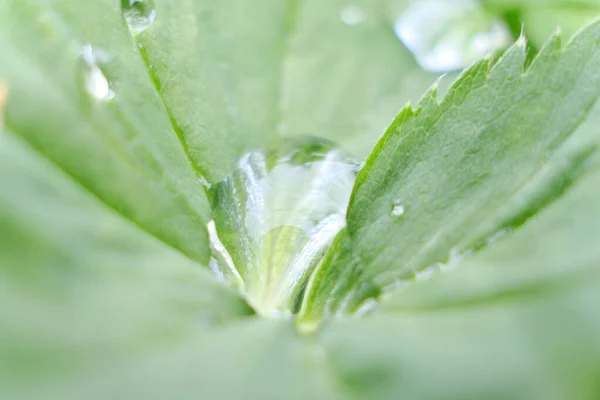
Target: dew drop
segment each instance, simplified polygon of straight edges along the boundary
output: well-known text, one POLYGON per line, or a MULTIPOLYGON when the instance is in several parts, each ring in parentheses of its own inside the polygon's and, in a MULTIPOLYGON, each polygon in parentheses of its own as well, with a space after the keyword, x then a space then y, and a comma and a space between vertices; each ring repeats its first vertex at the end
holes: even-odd
POLYGON ((399 201, 395 201, 392 206, 391 213, 392 216, 398 218, 403 216, 405 212, 405 208, 399 201))
POLYGON ((114 98, 115 94, 111 88, 108 80, 97 63, 106 62, 108 57, 107 57, 105 52, 99 49, 94 49, 91 45, 87 44, 80 51, 81 60, 83 61, 84 71, 84 82, 86 90, 94 97, 100 100, 109 100, 114 98))
POLYGON ((357 172, 357 164, 353 162, 335 145, 317 138, 287 139, 283 146, 276 149, 254 151, 243 156, 231 175, 212 186, 209 192, 213 207, 213 215, 216 227, 231 256, 232 263, 243 278, 248 300, 262 315, 271 316, 291 313, 310 275, 325 253, 330 243, 346 223, 346 210, 357 172))
POLYGON ((501 20, 488 14, 477 0, 460 0, 450 2, 446 0, 415 0, 401 12, 394 24, 394 30, 397 36, 414 55, 418 63, 426 70, 440 73, 463 69, 474 62, 509 46, 513 40, 508 26, 501 20))
POLYGON ((135 34, 138 34, 142 32, 152 25, 156 17, 156 12, 153 0, 121 0, 121 5, 123 14, 131 32, 135 34))
POLYGON ((339 17, 344 24, 351 26, 359 25, 365 22, 366 18, 366 15, 364 11, 361 7, 354 5, 347 5, 342 8, 339 13, 339 17))
POLYGON ((203 185, 206 190, 209 190, 212 186, 212 185, 204 176, 200 176, 199 179, 200 183, 203 185))

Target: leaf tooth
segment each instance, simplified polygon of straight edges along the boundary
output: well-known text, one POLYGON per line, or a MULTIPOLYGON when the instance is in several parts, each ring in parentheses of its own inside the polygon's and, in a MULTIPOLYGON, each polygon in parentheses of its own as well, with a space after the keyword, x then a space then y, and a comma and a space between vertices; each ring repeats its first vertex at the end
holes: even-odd
POLYGON ((494 75, 498 72, 505 78, 507 75, 512 76, 517 76, 523 73, 525 69, 527 41, 524 35, 521 35, 518 39, 491 67, 489 71, 489 79, 493 79, 494 75))
POLYGON ((456 106, 460 106, 469 93, 475 88, 483 86, 487 80, 488 68, 489 60, 481 60, 462 72, 461 74, 451 86, 439 105, 447 105, 448 103, 456 106))
POLYGON ((390 127, 392 132, 399 133, 402 125, 407 121, 411 119, 416 116, 419 112, 419 108, 414 109, 410 101, 406 106, 395 119, 392 123, 390 127))
POLYGON ((557 29, 541 48, 531 63, 528 69, 528 72, 534 70, 539 64, 543 64, 549 60, 557 57, 561 53, 562 45, 562 39, 560 35, 560 29, 557 29))
POLYGON ((417 109, 421 112, 427 112, 432 109, 436 108, 439 105, 438 96, 440 78, 434 82, 423 96, 417 105, 417 109))
POLYGON ((358 174, 350 201, 350 205, 353 201, 353 197, 357 190, 364 182, 368 177, 376 162, 381 153, 381 150, 386 147, 389 141, 393 140, 397 140, 401 133, 401 127, 409 120, 415 117, 417 113, 413 108, 412 104, 409 102, 396 117, 376 144, 367 158, 363 167, 358 174))

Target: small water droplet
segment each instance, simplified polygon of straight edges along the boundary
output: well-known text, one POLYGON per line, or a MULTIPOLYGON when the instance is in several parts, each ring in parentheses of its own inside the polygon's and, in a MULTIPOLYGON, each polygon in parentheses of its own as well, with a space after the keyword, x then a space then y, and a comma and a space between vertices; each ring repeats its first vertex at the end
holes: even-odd
POLYGON ((80 55, 84 65, 84 70, 85 74, 84 79, 84 83, 87 90, 94 97, 101 100, 109 100, 114 98, 115 94, 111 88, 108 80, 97 63, 106 62, 108 58, 103 50, 95 49, 89 44, 83 46, 80 52, 80 55))
POLYGON ((199 176, 199 180, 200 182, 207 190, 211 188, 212 186, 212 184, 203 176, 199 176))
POLYGON ((486 13, 478 0, 464 0, 449 2, 445 0, 419 0, 411 3, 401 14, 394 24, 395 34, 414 55, 417 61, 424 69, 434 72, 446 72, 463 69, 474 62, 509 46, 513 40, 508 27, 503 21, 486 13))
POLYGON ((397 218, 403 216, 405 212, 405 207, 399 201, 395 201, 392 206, 391 212, 392 216, 397 218))
POLYGON ((359 25, 365 22, 366 18, 366 14, 362 8, 358 6, 354 5, 347 5, 340 10, 339 15, 342 22, 347 25, 352 26, 359 25))
POLYGON ((121 5, 123 14, 131 32, 135 34, 138 34, 142 32, 152 25, 156 17, 156 12, 153 0, 121 0, 121 5))

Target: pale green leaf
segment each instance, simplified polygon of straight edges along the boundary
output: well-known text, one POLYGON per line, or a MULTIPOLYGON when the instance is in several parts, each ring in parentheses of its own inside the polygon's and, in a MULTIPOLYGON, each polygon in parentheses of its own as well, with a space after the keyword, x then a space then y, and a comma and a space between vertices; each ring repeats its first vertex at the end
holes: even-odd
MULTIPOLYGON (((439 105, 433 89, 415 110, 409 107, 396 119, 363 168, 350 204, 346 229, 341 229, 313 276, 308 275, 332 238, 315 243, 300 284, 292 273, 283 280, 294 296, 271 296, 288 312, 299 305, 288 302, 305 289, 299 327, 309 330, 325 315, 367 311, 382 295, 378 316, 329 318, 317 334, 299 334, 296 322, 286 315, 271 319, 257 317, 242 298, 205 270, 211 255, 206 226, 212 216, 200 179, 215 183, 230 173, 242 153, 302 134, 333 139, 360 158, 402 104, 435 78, 419 70, 394 35, 382 1, 271 1, 147 0, 157 19, 128 26, 120 8, 128 1, 10 0, 0 3, 0 219, 0 397, 10 399, 358 399, 597 399, 600 371, 599 278, 599 163, 600 23, 593 24, 562 49, 555 37, 527 69, 522 40, 497 62, 483 61, 464 73, 439 105), (414 283, 415 273, 426 270, 430 281, 414 283), (393 291, 386 286, 405 285, 393 291)), ((279 227, 281 212, 318 226, 323 214, 341 216, 338 182, 345 192, 352 177, 337 181, 289 160, 282 164, 302 179, 261 177, 286 191, 274 191, 265 219, 273 223, 264 238, 241 235, 251 224, 232 224, 229 243, 255 239, 259 246, 231 248, 240 265, 244 250, 267 252, 258 256, 275 275, 305 243, 320 238, 294 226, 279 227), (302 196, 302 187, 323 188, 333 205, 302 196)), ((221 211, 245 219, 248 193, 230 197, 242 201, 230 208, 214 203, 216 224, 221 211)), ((249 258, 241 272, 258 281, 256 297, 271 289, 249 258)))
POLYGON ((524 43, 520 40, 498 62, 482 61, 463 73, 441 102, 436 101, 436 87, 426 94, 416 110, 409 107, 403 111, 380 141, 359 174, 348 210, 348 227, 343 250, 329 256, 313 279, 310 298, 305 299, 306 313, 318 315, 360 304, 359 286, 369 283, 381 289, 402 285, 429 273, 445 263, 453 264, 508 230, 516 228, 561 194, 584 172, 600 141, 594 122, 598 120, 599 111, 594 106, 600 94, 600 24, 595 23, 562 48, 558 37, 552 38, 526 69, 524 43), (334 281, 327 276, 339 276, 334 281))
POLYGON ((122 18, 120 10, 103 1, 75 2, 67 0, 45 1, 6 1, 0 4, 0 80, 5 81, 9 92, 5 115, 5 126, 26 141, 113 209, 161 240, 203 263, 207 263, 210 255, 205 225, 210 217, 209 205, 202 187, 177 138, 161 100, 155 90, 122 18), (111 83, 116 98, 99 102, 84 89, 90 72, 80 54, 88 48, 103 54, 98 67, 111 83))
POLYGON ((194 332, 175 343, 134 358, 127 362, 121 359, 108 370, 96 371, 82 370, 62 381, 49 382, 44 388, 48 391, 40 393, 39 388, 26 387, 18 394, 29 400, 76 400, 80 399, 101 400, 108 398, 121 399, 153 399, 160 400, 174 397, 181 400, 204 399, 281 399, 298 400, 313 399, 336 400, 354 400, 353 393, 337 381, 336 373, 330 368, 322 347, 312 339, 299 337, 290 321, 280 320, 265 320, 252 318, 232 322, 224 326, 194 332))
POLYGON ((0 264, 1 268, 0 295, 0 397, 9 399, 24 398, 65 398, 71 389, 108 375, 113 369, 164 351, 189 336, 234 318, 252 313, 244 301, 221 285, 209 272, 185 256, 149 235, 97 200, 94 196, 8 129, 0 138, 0 264))
POLYGON ((326 327, 322 339, 333 365, 339 372, 342 380, 356 393, 370 399, 392 399, 398 394, 411 399, 597 399, 600 395, 598 380, 600 373, 600 249, 597 245, 600 241, 600 160, 597 156, 587 174, 579 178, 568 192, 521 228, 457 266, 426 281, 407 285, 383 300, 381 314, 326 327))
POLYGON ((229 174, 238 158, 247 150, 272 145, 282 138, 294 136, 316 136, 332 140, 359 157, 365 156, 381 132, 408 100, 416 98, 436 79, 436 75, 424 72, 416 65, 411 55, 394 36, 381 1, 362 0, 349 3, 344 0, 285 0, 262 0, 255 2, 192 0, 176 1, 156 0, 156 19, 153 25, 135 37, 156 85, 192 158, 212 183, 229 174))
POLYGON ((283 137, 307 135, 327 138, 338 144, 358 160, 362 160, 394 117, 409 100, 416 101, 431 83, 439 77, 435 74, 425 72, 415 62, 413 56, 394 35, 392 17, 385 5, 387 0, 305 0, 297 2, 296 20, 289 37, 289 46, 287 56, 282 64, 284 73, 282 85, 280 133, 283 137))

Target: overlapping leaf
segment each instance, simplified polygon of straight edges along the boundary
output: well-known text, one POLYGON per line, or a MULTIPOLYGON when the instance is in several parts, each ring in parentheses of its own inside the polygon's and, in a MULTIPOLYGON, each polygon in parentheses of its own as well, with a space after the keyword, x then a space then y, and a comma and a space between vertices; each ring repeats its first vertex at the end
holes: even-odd
POLYGON ((151 27, 136 37, 154 80, 194 161, 211 182, 219 181, 231 172, 237 160, 245 151, 273 145, 283 138, 295 136, 316 136, 332 140, 359 157, 365 157, 381 132, 406 101, 420 95, 437 77, 433 74, 426 73, 419 69, 408 51, 394 38, 381 1, 361 0, 350 4, 342 0, 321 1, 317 0, 262 0, 256 2, 189 0, 175 2, 163 0, 156 0, 156 20, 151 27), (343 17, 347 5, 358 14, 351 24, 343 23, 343 17))
POLYGON ((311 297, 306 304, 307 310, 317 314, 343 308, 356 307, 362 302, 353 292, 369 282, 377 289, 404 284, 424 269, 435 268, 437 263, 453 263, 507 231, 521 224, 568 189, 569 184, 585 171, 589 157, 595 157, 598 137, 592 120, 598 119, 598 110, 594 106, 600 94, 598 27, 596 23, 561 49, 559 37, 551 39, 533 62, 525 69, 524 42, 520 41, 496 63, 482 61, 464 73, 438 105, 435 87, 423 98, 416 111, 409 107, 402 112, 376 147, 359 175, 348 210, 348 225, 342 250, 334 250, 314 278, 311 297), (395 208, 402 207, 400 215, 395 208))

